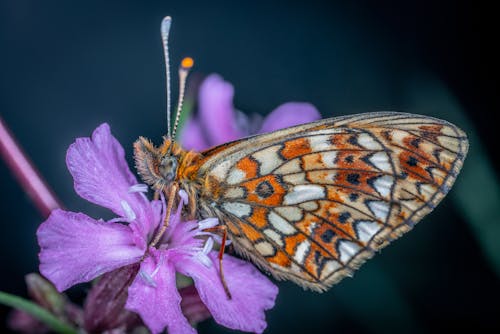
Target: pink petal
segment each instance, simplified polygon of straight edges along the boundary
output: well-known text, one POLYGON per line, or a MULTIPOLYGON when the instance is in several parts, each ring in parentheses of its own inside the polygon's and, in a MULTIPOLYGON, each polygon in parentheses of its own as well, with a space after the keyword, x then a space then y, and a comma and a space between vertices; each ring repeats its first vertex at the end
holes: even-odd
POLYGON ((68 168, 74 179, 74 187, 78 194, 89 201, 110 209, 118 215, 132 220, 136 218, 141 228, 139 229, 146 240, 146 234, 154 229, 155 220, 153 212, 147 199, 139 193, 129 191, 131 186, 135 185, 139 182, 131 172, 126 162, 123 148, 117 140, 113 137, 107 124, 101 124, 94 132, 91 138, 78 138, 68 149, 66 160, 68 168))
POLYGON ((180 141, 184 149, 189 150, 201 151, 210 147, 210 145, 208 141, 205 137, 203 132, 202 127, 198 120, 190 118, 185 124, 182 130, 181 136, 180 137, 180 141))
POLYGON ((286 103, 279 106, 268 115, 265 119, 259 132, 260 133, 270 132, 285 128, 318 120, 322 117, 314 106, 308 103, 304 103, 290 102, 291 103, 286 103))
POLYGON ((51 214, 47 220, 40 225, 37 232, 37 237, 41 250, 39 254, 40 262, 40 272, 55 285, 58 290, 62 291, 78 283, 87 282, 105 273, 123 266, 139 261, 145 250, 134 243, 134 234, 128 226, 95 220, 81 213, 74 213, 56 209, 51 214))
POLYGON ((238 129, 235 117, 233 104, 234 88, 230 83, 225 81, 219 75, 213 74, 207 77, 200 86, 199 97, 199 112, 200 122, 203 126, 210 145, 212 146, 235 140, 243 136, 238 129))
POLYGON ((169 334, 184 333, 196 333, 195 329, 191 326, 182 313, 180 305, 181 299, 176 286, 175 270, 173 265, 169 260, 169 251, 158 251, 151 248, 149 254, 142 262, 140 270, 134 281, 128 290, 128 299, 125 307, 129 310, 138 313, 149 329, 154 333, 161 333, 166 326, 169 334))
POLYGON ((223 259, 223 267, 226 281, 233 298, 228 300, 220 279, 217 252, 212 251, 209 255, 214 264, 209 268, 200 263, 187 258, 176 263, 178 271, 193 278, 201 299, 210 311, 216 322, 228 328, 259 333, 263 332, 267 325, 264 311, 273 307, 279 289, 265 276, 249 263, 227 255, 223 259))
MULTIPOLYGON (((175 253, 179 252, 183 254, 182 248, 189 251, 193 249, 201 249, 203 246, 203 240, 196 237, 199 232, 197 228, 199 223, 196 221, 181 221, 182 205, 179 205, 175 213, 171 217, 169 224, 163 239, 165 243, 167 243, 170 250, 175 253)), ((176 256, 172 252, 172 257, 176 256)))

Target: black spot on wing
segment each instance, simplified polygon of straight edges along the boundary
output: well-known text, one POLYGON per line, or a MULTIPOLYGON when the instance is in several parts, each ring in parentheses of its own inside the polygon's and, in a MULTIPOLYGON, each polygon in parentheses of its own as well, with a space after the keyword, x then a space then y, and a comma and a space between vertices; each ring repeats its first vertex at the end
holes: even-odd
POLYGON ((260 197, 264 199, 269 197, 274 194, 274 189, 269 181, 265 180, 257 185, 256 190, 256 194, 260 197))
POLYGON ((359 181, 360 175, 361 174, 355 173, 351 173, 347 175, 347 181, 351 184, 355 185, 359 185, 360 183, 360 179, 359 181))
POLYGON ((347 222, 347 220, 351 217, 351 213, 350 213, 346 211, 347 212, 343 212, 339 215, 338 220, 342 224, 347 222))
POLYGON ((330 243, 335 235, 335 232, 332 230, 329 229, 324 232, 323 233, 321 236, 322 241, 326 243, 330 243))

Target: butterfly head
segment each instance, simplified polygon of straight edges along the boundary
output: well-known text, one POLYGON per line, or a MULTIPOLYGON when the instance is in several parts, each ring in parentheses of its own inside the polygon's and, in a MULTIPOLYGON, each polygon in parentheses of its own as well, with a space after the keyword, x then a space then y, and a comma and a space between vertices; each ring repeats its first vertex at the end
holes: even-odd
POLYGON ((163 144, 158 147, 154 146, 152 142, 146 138, 140 137, 134 144, 134 155, 136 167, 143 180, 155 190, 163 190, 169 186, 177 177, 179 166, 179 162, 183 155, 183 151, 178 144, 166 137, 164 137, 163 144))

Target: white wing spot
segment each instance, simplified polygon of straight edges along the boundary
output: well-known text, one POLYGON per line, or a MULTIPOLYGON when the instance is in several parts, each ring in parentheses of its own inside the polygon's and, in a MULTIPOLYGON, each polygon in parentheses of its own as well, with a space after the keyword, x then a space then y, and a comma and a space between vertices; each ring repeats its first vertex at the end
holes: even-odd
POLYGON ((294 259, 300 264, 304 263, 304 261, 309 251, 311 245, 309 240, 306 240, 302 242, 297 246, 294 256, 294 259))
POLYGON ((227 183, 230 184, 237 184, 241 182, 245 179, 246 175, 246 173, 238 168, 236 167, 234 167, 230 172, 228 177, 227 179, 227 183))
POLYGON ((343 263, 347 263, 351 258, 359 252, 360 248, 357 244, 354 243, 349 241, 341 240, 338 244, 338 249, 340 253, 340 259, 343 263))
POLYGON ((276 145, 255 153, 251 156, 258 161, 261 175, 265 175, 268 174, 277 167, 281 165, 284 161, 281 159, 277 153, 280 148, 281 150, 281 145, 276 145))
POLYGON ((318 202, 312 201, 308 201, 310 202, 305 202, 298 205, 305 210, 310 211, 314 211, 318 209, 319 207, 317 203, 318 202))
POLYGON ((333 168, 337 166, 337 165, 335 162, 337 154, 337 152, 333 151, 327 151, 329 152, 325 152, 321 153, 322 157, 323 164, 328 168, 333 168))
POLYGON ((308 138, 308 139, 312 152, 324 151, 330 149, 331 149, 332 145, 330 141, 331 136, 329 135, 323 135, 319 136, 313 136, 308 138))
POLYGON ((294 226, 273 211, 271 211, 268 216, 268 219, 271 225, 278 231, 286 235, 291 235, 295 233, 297 231, 294 226))
POLYGON ((298 185, 293 188, 293 190, 284 196, 284 205, 291 205, 313 200, 325 198, 325 191, 324 187, 317 185, 298 185))
POLYGON ((378 177, 373 183, 374 189, 378 192, 383 196, 388 196, 394 183, 394 179, 392 176, 388 175, 383 175, 385 176, 378 177))
POLYGON ((277 212, 282 216, 285 217, 291 221, 295 222, 296 221, 300 221, 302 218, 302 211, 300 208, 292 206, 288 206, 290 207, 278 207, 274 209, 277 212))
POLYGON ((364 242, 368 242, 381 228, 381 227, 377 222, 373 221, 359 221, 355 226, 359 239, 364 242))
POLYGON ((382 149, 382 146, 369 135, 365 133, 361 133, 357 138, 357 140, 358 144, 362 146, 363 148, 373 150, 382 149))
POLYGON ((275 231, 271 229, 266 229, 262 232, 279 246, 282 247, 284 246, 284 243, 280 235, 275 231))
POLYGON ((320 276, 320 279, 323 279, 328 276, 335 271, 341 268, 342 266, 340 263, 334 260, 330 260, 332 261, 327 261, 324 266, 320 276))
POLYGON ((251 209, 250 205, 242 203, 231 202, 227 202, 222 204, 223 209, 232 214, 240 218, 242 218, 250 215, 252 210, 251 209))
POLYGON ((445 136, 438 136, 437 139, 439 143, 440 144, 450 150, 454 152, 455 152, 459 151, 460 143, 460 142, 457 138, 445 136))
POLYGON ((381 201, 370 201, 369 203, 368 201, 368 206, 371 211, 375 216, 375 217, 381 219, 379 220, 385 221, 388 215, 389 211, 389 207, 388 203, 381 201))
POLYGON ((285 163, 274 172, 276 174, 286 174, 297 173, 302 172, 302 168, 301 168, 299 159, 295 158, 295 159, 289 161, 285 163))
POLYGON ((377 152, 370 157, 369 160, 374 166, 380 170, 388 172, 391 172, 391 167, 388 154, 385 152, 377 152))
POLYGON ((228 160, 223 162, 213 169, 210 173, 214 176, 221 181, 224 180, 230 167, 232 166, 231 161, 228 160))
POLYGON ((317 225, 314 221, 313 223, 310 224, 307 229, 308 229, 309 234, 312 234, 317 225))
POLYGON ((263 241, 256 244, 255 243, 255 247, 259 253, 263 256, 273 256, 275 252, 275 250, 273 246, 269 242, 263 241))

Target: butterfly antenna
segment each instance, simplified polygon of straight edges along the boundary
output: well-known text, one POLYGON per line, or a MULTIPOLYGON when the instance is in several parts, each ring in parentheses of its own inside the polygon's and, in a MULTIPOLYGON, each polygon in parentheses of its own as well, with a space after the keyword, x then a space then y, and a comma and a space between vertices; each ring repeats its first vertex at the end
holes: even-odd
POLYGON ((192 68, 194 64, 194 59, 187 57, 183 59, 179 68, 179 93, 178 102, 175 121, 171 138, 175 140, 176 133, 180 119, 182 108, 185 92, 187 77, 191 68, 192 68))
POLYGON ((170 72, 170 65, 168 43, 168 38, 172 20, 170 16, 166 16, 161 23, 161 35, 164 53, 166 73, 166 93, 167 115, 167 134, 170 139, 171 137, 171 105, 170 72))

